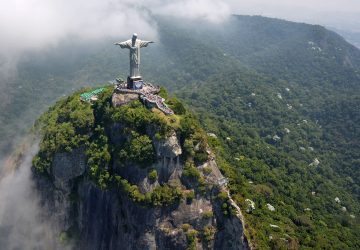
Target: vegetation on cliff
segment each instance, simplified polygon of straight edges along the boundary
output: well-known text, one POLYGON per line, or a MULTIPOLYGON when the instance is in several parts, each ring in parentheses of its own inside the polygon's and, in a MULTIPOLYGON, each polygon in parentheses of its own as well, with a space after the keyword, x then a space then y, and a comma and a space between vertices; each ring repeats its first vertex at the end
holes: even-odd
MULTIPOLYGON (((45 113, 41 117, 36 124, 36 128, 41 132, 40 150, 33 160, 33 166, 37 173, 52 176, 52 163, 54 155, 61 152, 71 152, 74 148, 85 147, 89 177, 102 189, 119 188, 128 195, 133 201, 150 206, 165 206, 170 205, 182 198, 182 192, 180 187, 171 187, 166 184, 155 187, 151 192, 141 193, 137 185, 131 183, 120 175, 114 166, 125 166, 134 165, 134 167, 149 168, 149 178, 153 182, 157 179, 157 172, 150 168, 157 160, 154 141, 165 139, 173 132, 179 135, 180 142, 185 150, 181 160, 186 161, 186 165, 207 161, 206 144, 206 137, 193 115, 187 112, 180 102, 175 98, 169 98, 169 105, 174 108, 176 114, 168 117, 157 110, 148 109, 138 99, 120 107, 112 107, 111 98, 113 87, 106 87, 97 101, 91 104, 80 100, 79 95, 86 90, 79 91, 74 94, 59 101, 45 113)), ((193 178, 195 172, 196 181, 202 180, 193 164, 188 178, 193 178)), ((168 95, 163 88, 162 93, 168 95)))

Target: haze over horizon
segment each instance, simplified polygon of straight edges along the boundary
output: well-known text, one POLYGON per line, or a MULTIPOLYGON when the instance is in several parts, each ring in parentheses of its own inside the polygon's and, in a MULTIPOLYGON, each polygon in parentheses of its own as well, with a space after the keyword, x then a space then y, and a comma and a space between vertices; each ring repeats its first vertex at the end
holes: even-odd
POLYGON ((148 1, 140 0, 135 3, 129 0, 107 0, 103 1, 97 0, 75 0, 71 4, 56 0, 49 1, 39 0, 18 0, 1 3, 0 11, 0 31, 3 35, 0 41, 0 75, 11 69, 24 51, 42 49, 40 48, 55 46, 68 37, 76 37, 82 39, 99 39, 110 36, 122 36, 130 34, 135 31, 150 38, 156 37, 156 25, 152 20, 152 14, 165 14, 173 16, 194 19, 204 19, 214 22, 221 22, 232 14, 259 15, 284 19, 291 21, 304 22, 314 24, 319 24, 350 32, 360 32, 360 20, 356 17, 360 16, 360 2, 356 0, 347 0, 343 1, 335 0, 330 1, 320 0, 315 3, 309 0, 300 1, 270 0, 272 1, 258 0, 253 1, 247 0, 228 0, 219 2, 212 0, 199 0, 195 1, 187 0, 172 1, 162 0, 154 0, 148 1))

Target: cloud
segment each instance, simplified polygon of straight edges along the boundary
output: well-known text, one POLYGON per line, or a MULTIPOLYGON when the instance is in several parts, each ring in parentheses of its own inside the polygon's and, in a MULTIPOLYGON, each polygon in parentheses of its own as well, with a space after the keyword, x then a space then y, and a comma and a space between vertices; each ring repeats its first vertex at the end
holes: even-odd
POLYGON ((68 37, 93 40, 102 39, 109 36, 123 38, 136 32, 149 39, 156 39, 156 25, 152 20, 152 14, 167 15, 191 19, 203 19, 213 22, 220 22, 225 19, 231 14, 255 14, 283 18, 295 21, 302 21, 332 26, 339 28, 347 27, 353 30, 360 29, 360 20, 356 17, 360 16, 360 2, 356 0, 320 0, 316 1, 308 0, 299 1, 279 0, 175 0, 75 0, 71 1, 55 0, 11 0, 13 1, 2 1, 0 11, 0 76, 11 71, 24 51, 34 50, 56 45, 68 37))
MULTIPOLYGON (((59 232, 55 232, 50 219, 46 219, 42 213, 42 209, 39 205, 39 198, 36 193, 31 178, 31 160, 39 148, 36 143, 24 154, 22 162, 15 172, 14 169, 7 168, 7 172, 3 171, 0 177, 0 241, 1 249, 58 249, 59 245, 58 238, 59 232)), ((65 246, 61 246, 61 249, 65 249, 65 246)))
POLYGON ((224 20, 231 14, 232 14, 229 6, 226 1, 206 0, 180 0, 176 1, 166 1, 166 5, 163 1, 158 1, 154 4, 148 7, 152 9, 154 13, 164 15, 170 15, 178 17, 194 19, 203 19, 207 20, 211 22, 220 22, 224 20))
POLYGON ((75 0, 70 2, 59 0, 14 0, 1 3, 0 14, 0 30, 2 37, 0 40, 0 64, 15 58, 23 52, 27 50, 40 49, 46 46, 55 45, 68 37, 76 37, 82 39, 98 39, 110 36, 122 36, 137 32, 152 39, 156 34, 156 26, 151 20, 151 13, 168 14, 188 18, 204 18, 214 22, 220 20, 230 13, 226 4, 212 0, 183 0, 179 1, 155 0, 151 1, 141 0, 136 1, 124 0, 75 0))
POLYGON ((155 36, 156 30, 150 20, 148 12, 140 9, 136 6, 131 5, 131 1, 124 0, 120 1, 102 0, 77 0, 69 2, 58 0, 15 0, 13 1, 7 1, 1 4, 0 13, 0 32, 3 36, 0 40, 0 63, 5 69, 11 67, 19 56, 25 51, 37 49, 41 49, 47 46, 55 46, 64 39, 71 37, 82 39, 99 39, 108 36, 120 36, 135 31, 151 37, 155 36))
POLYGON ((139 0, 135 1, 127 0, 75 0, 71 1, 55 0, 14 0, 1 3, 0 14, 0 80, 14 72, 18 60, 24 52, 51 47, 55 47, 66 38, 74 38, 88 40, 104 39, 106 37, 116 37, 123 38, 136 32, 150 40, 156 40, 156 25, 152 20, 152 14, 163 14, 186 18, 200 18, 214 22, 218 22, 226 18, 230 13, 228 5, 220 1, 210 0, 182 0, 178 1, 160 0, 139 0))

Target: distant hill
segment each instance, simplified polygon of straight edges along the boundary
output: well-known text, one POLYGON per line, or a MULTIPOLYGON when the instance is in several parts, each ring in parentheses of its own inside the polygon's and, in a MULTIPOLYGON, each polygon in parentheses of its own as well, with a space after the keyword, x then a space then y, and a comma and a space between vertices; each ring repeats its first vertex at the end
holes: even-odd
MULTIPOLYGON (((159 41, 153 46, 143 50, 142 73, 145 79, 165 86, 180 97, 199 117, 204 127, 218 138, 213 145, 227 164, 218 164, 229 178, 232 193, 242 208, 247 209, 245 199, 253 200, 257 208, 253 213, 245 214, 249 224, 250 237, 255 240, 260 248, 303 247, 334 249, 359 249, 360 175, 359 167, 360 153, 360 126, 360 51, 337 34, 320 26, 297 23, 257 16, 234 16, 221 25, 157 17, 159 41), (274 213, 267 209, 268 203, 275 207, 274 213), (337 196, 341 203, 334 201, 337 196)), ((2 150, 6 150, 8 139, 21 132, 50 104, 62 95, 82 86, 110 80, 119 75, 126 76, 128 69, 128 52, 112 46, 113 39, 84 50, 80 44, 76 55, 69 50, 71 43, 53 52, 32 54, 20 65, 18 78, 5 85, 8 101, 0 106, 2 115, 0 135, 5 139, 1 145, 2 150)))

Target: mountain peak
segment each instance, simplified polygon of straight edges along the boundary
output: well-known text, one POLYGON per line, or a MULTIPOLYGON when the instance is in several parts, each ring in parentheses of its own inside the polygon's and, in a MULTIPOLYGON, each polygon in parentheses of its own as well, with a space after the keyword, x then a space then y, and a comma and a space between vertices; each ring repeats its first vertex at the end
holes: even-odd
POLYGON ((226 180, 221 173, 215 161, 215 157, 208 145, 206 135, 193 115, 175 98, 169 97, 164 88, 158 91, 167 98, 167 103, 175 114, 169 114, 151 105, 137 93, 124 93, 107 85, 97 96, 88 102, 81 99, 83 93, 94 93, 94 90, 83 90, 61 100, 52 107, 40 119, 38 123, 42 136, 39 153, 34 157, 33 164, 37 188, 45 201, 45 206, 64 238, 81 248, 107 249, 132 248, 142 249, 153 248, 169 248, 181 249, 189 248, 247 249, 248 245, 244 232, 244 221, 239 207, 235 206, 226 187, 226 180), (77 197, 74 201, 68 197, 77 197))

